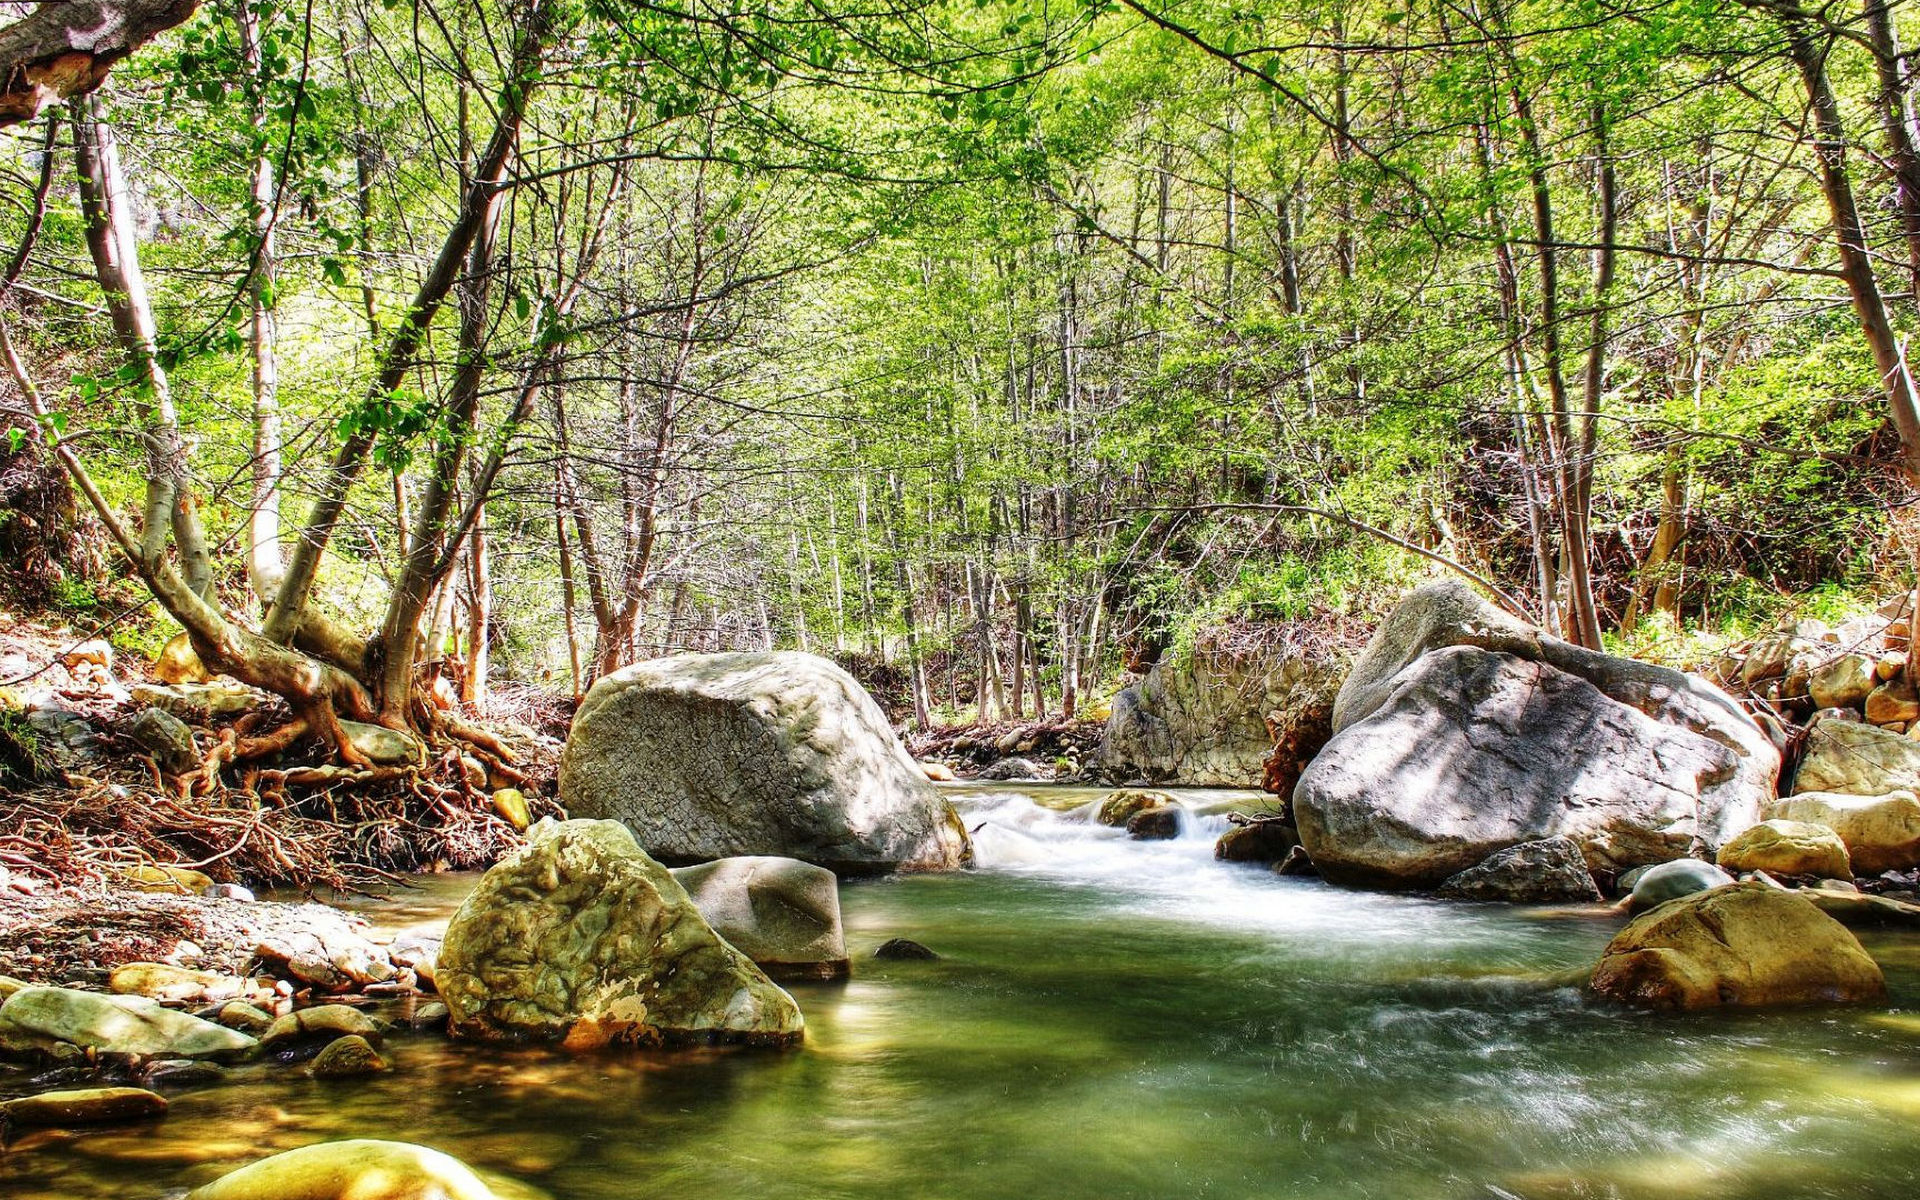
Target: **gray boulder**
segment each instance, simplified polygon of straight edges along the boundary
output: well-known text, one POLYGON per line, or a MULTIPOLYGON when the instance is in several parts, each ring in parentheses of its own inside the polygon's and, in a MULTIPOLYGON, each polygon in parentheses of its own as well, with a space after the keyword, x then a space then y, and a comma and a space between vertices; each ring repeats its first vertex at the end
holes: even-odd
POLYGON ((1861 722, 1824 717, 1810 724, 1805 753, 1794 776, 1793 794, 1823 792, 1877 797, 1901 791, 1920 791, 1920 741, 1861 722))
POLYGON ((200 764, 200 758, 191 729, 180 719, 162 709, 150 707, 141 712, 129 728, 129 736, 150 753, 163 770, 171 774, 180 774, 191 770, 200 764))
POLYGON ((1395 887, 1432 887, 1515 843, 1567 836, 1595 871, 1612 872, 1717 846, 1758 820, 1762 803, 1771 798, 1780 755, 1763 732, 1730 698, 1705 681, 1663 668, 1586 651, 1530 629, 1453 582, 1417 589, 1382 625, 1335 702, 1335 736, 1307 767, 1293 795, 1301 842, 1325 875, 1336 881, 1395 887))
POLYGON ((252 1055, 259 1045, 253 1037, 163 1006, 147 997, 103 994, 53 987, 28 987, 13 993, 0 1008, 0 1049, 16 1055, 64 1056, 77 1050, 105 1054, 178 1059, 238 1060, 252 1055))
POLYGON ((971 846, 961 821, 902 746, 872 698, 843 670, 816 655, 789 653, 686 654, 636 664, 598 680, 579 709, 561 761, 561 801, 574 816, 618 819, 626 823, 649 852, 667 862, 694 862, 741 855, 797 857, 842 874, 956 868, 971 861, 971 846))
POLYGON ((775 980, 844 978, 849 971, 836 877, 828 870, 795 859, 765 856, 742 856, 681 868, 670 872, 716 932, 775 980))
POLYGON ((629 831, 618 822, 576 820, 535 825, 529 843, 489 870, 449 923, 435 972, 453 1036, 480 1040, 560 1042, 570 1049, 715 1041, 784 1045, 800 1040, 804 1025, 797 1005, 746 957, 712 930, 680 884, 640 848, 629 831))
POLYGON ((1681 897, 1735 883, 1734 877, 1715 864, 1692 858, 1681 858, 1647 867, 1633 879, 1629 896, 1630 907, 1636 911, 1648 909, 1681 897))
POLYGON ((1446 879, 1437 890, 1438 895, 1447 899, 1541 903, 1597 901, 1602 898, 1577 844, 1569 838, 1557 837, 1510 846, 1498 851, 1479 864, 1446 879))

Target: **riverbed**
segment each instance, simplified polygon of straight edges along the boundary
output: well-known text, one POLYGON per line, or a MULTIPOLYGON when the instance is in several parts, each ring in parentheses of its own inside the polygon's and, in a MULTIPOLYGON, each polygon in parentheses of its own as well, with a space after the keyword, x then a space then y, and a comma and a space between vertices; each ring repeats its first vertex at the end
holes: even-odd
MULTIPOLYGON (((1017 1200, 1619 1198, 1909 1197, 1920 1177, 1920 936, 1870 933, 1863 939, 1888 972, 1889 1008, 1669 1017, 1598 1007, 1540 977, 1593 961, 1621 921, 1592 909, 1464 905, 1346 891, 1210 857, 1226 809, 1260 805, 1254 793, 1181 792, 1191 810, 1179 839, 1142 844, 1087 820, 1088 790, 962 785, 950 789, 979 845, 978 870, 846 884, 841 892, 855 974, 846 984, 793 986, 808 1023, 805 1048, 789 1052, 708 1050, 587 1058, 449 1044, 434 1035, 398 1035, 391 1076, 322 1083, 276 1063, 241 1067, 226 1085, 179 1094, 162 1122, 51 1141, 0 1158, 0 1195, 12 1198, 168 1196, 270 1151, 341 1136, 396 1138, 434 1146, 500 1177, 499 1193, 569 1200, 897 1200, 1017 1200), (942 955, 934 962, 872 960, 873 948, 894 936, 916 939, 942 955)), ((447 918, 473 879, 443 875, 392 901, 356 905, 387 928, 430 926, 447 918)))

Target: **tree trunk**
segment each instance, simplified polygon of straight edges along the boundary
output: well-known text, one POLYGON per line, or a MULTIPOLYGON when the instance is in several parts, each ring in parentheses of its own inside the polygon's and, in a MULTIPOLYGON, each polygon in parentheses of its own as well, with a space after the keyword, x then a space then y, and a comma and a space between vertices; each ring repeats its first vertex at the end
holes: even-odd
POLYGON ((0 127, 31 120, 52 103, 90 93, 102 83, 113 66, 160 33, 186 22, 198 8, 200 0, 48 0, 27 16, 0 31, 0 127))

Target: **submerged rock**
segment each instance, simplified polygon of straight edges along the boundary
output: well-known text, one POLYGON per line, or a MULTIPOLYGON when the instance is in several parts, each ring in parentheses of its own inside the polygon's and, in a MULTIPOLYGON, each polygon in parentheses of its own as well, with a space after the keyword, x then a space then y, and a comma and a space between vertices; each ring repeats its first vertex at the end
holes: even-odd
POLYGON ((1234 826, 1219 838, 1215 846, 1214 857, 1221 861, 1271 864, 1283 861, 1299 844, 1297 832, 1291 825, 1279 820, 1259 820, 1234 826))
POLYGON ((188 1200, 497 1200, 494 1192, 467 1166, 440 1151, 406 1143, 364 1139, 319 1143, 278 1154, 241 1168, 189 1193, 188 1200))
POLYGON ((308 1071, 316 1078, 348 1078, 380 1073, 390 1069, 389 1064, 365 1036, 350 1034, 330 1042, 314 1059, 308 1071))
POLYGON ((1482 601, 1461 583, 1421 587, 1385 620, 1335 701, 1335 735, 1301 775, 1293 806, 1302 841, 1329 880, 1397 887, 1432 887, 1510 845, 1561 836, 1573 840, 1592 869, 1609 872, 1686 855, 1699 843, 1714 848, 1759 819, 1760 804, 1772 795, 1780 755, 1763 732, 1727 695, 1699 679, 1667 669, 1586 651, 1533 630, 1482 601))
POLYGON ((1714 864, 1691 858, 1682 858, 1645 867, 1631 883, 1629 906, 1636 911, 1648 909, 1681 897, 1729 885, 1735 882, 1734 878, 1714 864))
POLYGON ((1869 876, 1920 865, 1920 797, 1912 791, 1900 791, 1881 796, 1860 796, 1831 792, 1805 792, 1776 801, 1767 808, 1768 817, 1823 825, 1833 830, 1844 844, 1854 872, 1869 876))
POLYGON ((1885 976, 1850 932, 1804 896, 1757 882, 1720 888, 1666 904, 1634 920, 1608 944, 1589 984, 1601 996, 1635 1005, 1670 1010, 1871 1002, 1886 998, 1885 976))
POLYGON ((148 1057, 231 1060, 247 1057, 256 1051, 258 1043, 250 1036, 178 1011, 168 1009, 142 996, 110 996, 64 988, 32 987, 16 992, 0 1005, 0 1048, 18 1054, 57 1054, 63 1045, 97 1053, 148 1057))
POLYGON ((61 1127, 121 1123, 157 1117, 167 1113, 168 1100, 147 1089, 128 1087, 107 1087, 64 1091, 54 1091, 0 1103, 0 1122, 23 1126, 50 1126, 61 1127))
POLYGON ((358 1009, 343 1004, 327 1004, 294 1011, 276 1019, 260 1037, 262 1048, 271 1053, 311 1050, 349 1036, 356 1036, 378 1043, 382 1035, 380 1023, 358 1009))
POLYGON ((1436 894, 1447 899, 1541 903, 1598 901, 1602 898, 1577 845, 1570 838, 1559 837, 1518 844, 1496 852, 1479 864, 1443 881, 1436 894))
POLYGON ((560 768, 561 801, 575 816, 613 818, 625 822, 648 851, 668 861, 702 861, 738 855, 777 855, 799 858, 841 873, 952 869, 971 861, 971 846, 959 818, 899 741, 872 698, 844 670, 812 654, 790 653, 683 654, 636 664, 596 681, 575 718, 560 768))
POLYGON ((1176 804, 1159 804, 1136 811, 1126 822, 1126 829, 1129 837, 1136 840, 1166 840, 1176 838, 1179 834, 1182 821, 1182 808, 1176 804))
POLYGON ((804 1025, 797 1004, 745 956, 713 932, 678 881, 641 849, 629 831, 618 822, 577 820, 536 825, 528 844, 488 871, 449 924, 438 960, 437 977, 454 1036, 486 1040, 556 1041, 581 1050, 608 1044, 722 1041, 786 1044, 800 1039, 804 1025))
POLYGON ((938 959, 942 956, 920 943, 907 938, 893 938, 883 943, 874 951, 874 958, 884 960, 929 961, 938 959))
POLYGON ((1732 872, 1761 871, 1783 875, 1810 875, 1824 878, 1851 879, 1853 875, 1846 846, 1837 833, 1823 825, 1771 818, 1740 833, 1722 847, 1718 856, 1718 865, 1732 872))
POLYGON ((828 870, 795 859, 746 855, 670 871, 717 934, 756 963, 774 980, 844 978, 849 972, 836 877, 828 870))

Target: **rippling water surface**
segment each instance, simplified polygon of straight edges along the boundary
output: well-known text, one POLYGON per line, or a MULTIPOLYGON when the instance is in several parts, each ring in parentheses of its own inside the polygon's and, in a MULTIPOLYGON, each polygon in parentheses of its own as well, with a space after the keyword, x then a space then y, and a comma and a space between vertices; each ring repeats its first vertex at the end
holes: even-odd
MULTIPOLYGON (((1035 1200, 1217 1198, 1685 1198, 1911 1197, 1920 1177, 1920 936, 1870 936, 1895 993, 1892 1009, 1670 1018, 1592 1007, 1540 977, 1593 960, 1619 921, 1587 912, 1455 905, 1351 892, 1211 860, 1221 812, 1251 795, 1191 791, 1184 837, 1140 844, 1086 821, 1090 791, 1002 786, 952 791, 978 841, 982 868, 967 874, 900 878, 843 887, 854 980, 794 987, 809 1022, 805 1049, 583 1059, 455 1045, 420 1035, 394 1041, 395 1074, 368 1081, 317 1083, 282 1065, 250 1065, 225 1086, 180 1095, 162 1123, 53 1141, 0 1158, 0 1196, 161 1197, 269 1151, 327 1138, 373 1135, 431 1144, 501 1177, 499 1193, 570 1200, 803 1198, 1035 1200), (872 948, 897 935, 921 940, 944 956, 937 962, 874 962, 872 948)), ((472 880, 446 876, 368 914, 390 928, 444 920, 472 880)))

